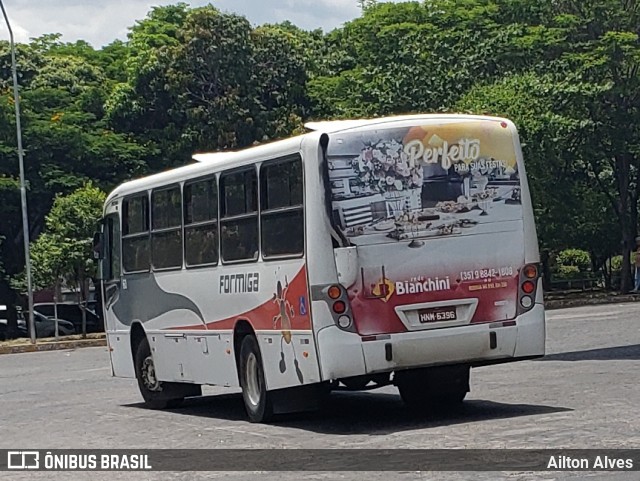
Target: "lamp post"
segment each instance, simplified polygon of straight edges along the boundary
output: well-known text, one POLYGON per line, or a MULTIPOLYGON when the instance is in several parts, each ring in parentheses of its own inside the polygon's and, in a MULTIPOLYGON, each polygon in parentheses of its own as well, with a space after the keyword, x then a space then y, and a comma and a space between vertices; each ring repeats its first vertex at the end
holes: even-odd
POLYGON ((32 345, 36 343, 36 338, 33 307, 33 292, 32 287, 29 236, 29 229, 27 209, 27 204, 25 180, 21 131, 19 98, 15 49, 13 34, 2 0, 0 0, 0 5, 9 33, 12 65, 13 85, 16 122, 17 140, 20 175, 20 184, 23 230, 25 260, 28 295, 29 323, 29 332, 32 345))

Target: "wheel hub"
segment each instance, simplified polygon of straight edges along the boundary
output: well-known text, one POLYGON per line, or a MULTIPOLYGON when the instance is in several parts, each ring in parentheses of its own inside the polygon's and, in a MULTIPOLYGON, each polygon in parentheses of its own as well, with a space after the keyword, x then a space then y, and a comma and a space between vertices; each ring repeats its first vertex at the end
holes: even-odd
POLYGON ((258 366, 258 360, 254 353, 250 353, 247 360, 245 368, 246 390, 247 397, 250 403, 254 406, 259 406, 261 395, 261 385, 258 366))
POLYGON ((143 382, 146 388, 150 391, 160 391, 162 390, 160 382, 157 378, 155 372, 155 368, 152 357, 148 356, 143 362, 141 371, 142 377, 143 382))

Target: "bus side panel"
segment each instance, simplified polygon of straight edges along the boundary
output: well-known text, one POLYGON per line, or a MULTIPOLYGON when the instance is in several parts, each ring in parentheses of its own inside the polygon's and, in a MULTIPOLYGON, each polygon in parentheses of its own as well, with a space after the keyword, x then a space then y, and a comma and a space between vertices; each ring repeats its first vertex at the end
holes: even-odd
POLYGON ((307 384, 316 383, 321 381, 312 331, 292 331, 287 334, 270 330, 259 330, 256 334, 260 348, 265 373, 267 388, 269 390, 279 389, 307 384), (290 336, 290 342, 286 341, 290 336))
POLYGON ((239 386, 238 378, 233 350, 233 331, 205 331, 187 335, 188 347, 187 361, 192 372, 194 381, 198 384, 212 384, 226 386, 239 386))
POLYGON ((162 381, 193 382, 193 367, 189 362, 189 344, 186 335, 178 332, 167 334, 160 332, 147 332, 147 337, 149 341, 154 361, 154 366, 157 378, 162 381))
POLYGON ((232 348, 232 331, 213 332, 204 330, 187 332, 171 331, 157 331, 147 332, 147 337, 150 342, 158 379, 173 382, 190 382, 198 384, 207 384, 227 386, 238 386, 238 378, 232 348))
POLYGON ((546 331, 545 318, 545 312, 543 304, 543 298, 542 279, 539 278, 535 307, 530 311, 519 316, 517 320, 518 334, 514 356, 519 357, 543 356, 545 353, 546 331))
MULTIPOLYGON (((316 350, 311 329, 311 317, 305 259, 292 259, 271 263, 267 262, 199 269, 125 275, 124 288, 114 295, 108 309, 111 320, 126 329, 125 323, 141 322, 151 346, 159 377, 161 381, 237 386, 238 382, 233 333, 238 322, 248 322, 256 334, 262 354, 267 386, 269 390, 320 382, 316 350)), ((124 343, 117 344, 117 372, 133 376, 133 362, 128 344, 124 343), (123 369, 129 363, 131 370, 123 369)))
POLYGON ((319 328, 316 335, 319 349, 319 356, 322 375, 323 380, 333 380, 367 373, 361 338, 358 334, 346 332, 340 329, 333 323, 327 303, 323 301, 314 301, 314 328, 316 318, 328 319, 332 322, 325 327, 319 328))
POLYGON ((130 331, 128 330, 107 330, 107 337, 112 367, 112 373, 114 377, 135 378, 134 364, 130 344, 130 331))

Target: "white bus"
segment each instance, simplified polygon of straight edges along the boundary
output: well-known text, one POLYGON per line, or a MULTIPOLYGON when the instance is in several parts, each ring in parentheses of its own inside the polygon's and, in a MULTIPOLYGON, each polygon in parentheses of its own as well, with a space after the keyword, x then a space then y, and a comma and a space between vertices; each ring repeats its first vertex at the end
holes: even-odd
POLYGON ((250 421, 267 421, 272 414, 308 408, 330 389, 369 389, 389 384, 397 386, 404 402, 418 409, 461 402, 469 390, 469 368, 544 356, 545 324, 536 230, 518 135, 512 122, 498 118, 458 115, 414 115, 385 118, 308 124, 309 134, 240 151, 194 155, 197 163, 122 184, 109 195, 104 208, 101 265, 104 313, 113 376, 137 379, 143 399, 150 408, 174 407, 186 397, 201 394, 200 385, 240 386, 250 421))

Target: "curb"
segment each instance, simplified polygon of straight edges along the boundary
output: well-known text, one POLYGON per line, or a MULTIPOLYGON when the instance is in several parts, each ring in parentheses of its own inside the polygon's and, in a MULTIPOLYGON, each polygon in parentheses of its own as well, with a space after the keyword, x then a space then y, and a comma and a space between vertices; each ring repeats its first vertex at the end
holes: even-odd
POLYGON ((37 344, 23 344, 11 346, 0 346, 0 355, 5 354, 11 354, 33 352, 74 349, 84 347, 106 347, 107 343, 105 338, 95 339, 77 340, 53 342, 45 342, 37 344))

